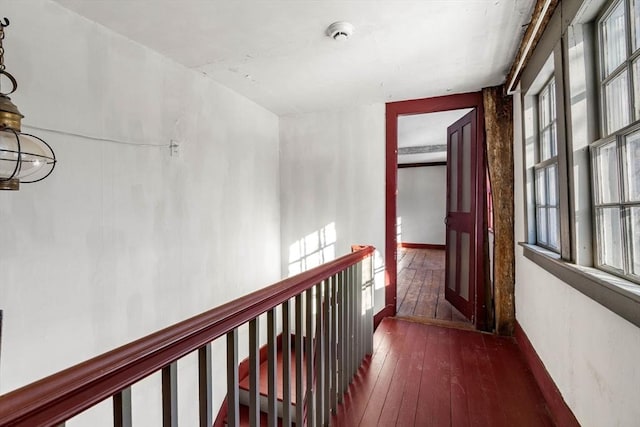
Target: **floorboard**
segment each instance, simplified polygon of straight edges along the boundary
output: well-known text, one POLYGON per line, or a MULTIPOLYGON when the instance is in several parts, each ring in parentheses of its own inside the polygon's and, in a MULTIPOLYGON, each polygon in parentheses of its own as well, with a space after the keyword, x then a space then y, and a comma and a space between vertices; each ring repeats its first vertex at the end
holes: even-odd
POLYGON ((350 386, 343 403, 331 420, 332 426, 396 426, 400 427, 421 426, 476 426, 480 427, 523 426, 553 426, 543 397, 514 340, 473 331, 429 325, 395 318, 385 318, 375 332, 376 348, 373 356, 367 360, 350 386))
POLYGON ((435 319, 443 321, 464 322, 469 323, 469 320, 445 299, 445 250, 437 249, 398 248, 397 296, 398 306, 397 313, 398 317, 418 317, 428 319, 435 319))

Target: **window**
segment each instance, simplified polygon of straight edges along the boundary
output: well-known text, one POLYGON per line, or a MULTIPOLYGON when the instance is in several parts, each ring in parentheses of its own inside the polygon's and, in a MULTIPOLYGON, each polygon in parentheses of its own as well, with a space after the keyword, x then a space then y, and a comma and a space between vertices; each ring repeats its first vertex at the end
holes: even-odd
POLYGON ((573 17, 561 16, 568 8, 557 8, 552 20, 569 23, 566 30, 544 33, 520 79, 520 114, 517 121, 521 126, 524 217, 524 242, 520 243, 525 257, 575 289, 640 327, 640 188, 640 0, 586 0, 569 4, 583 4, 573 17))
POLYGON ((612 3, 598 21, 598 35, 600 55, 600 78, 602 132, 604 138, 593 143, 591 148, 596 250, 596 267, 640 283, 640 0, 617 0, 612 3))
POLYGON ((538 136, 536 145, 537 161, 534 166, 535 174, 535 197, 536 235, 537 244, 559 252, 559 220, 558 191, 558 157, 556 123, 555 79, 553 77, 542 89, 538 95, 538 136))
POLYGON ((563 115, 565 111, 563 77, 564 72, 562 47, 559 42, 544 61, 538 61, 542 65, 524 77, 529 81, 524 90, 522 99, 523 105, 524 136, 525 196, 527 243, 551 252, 553 256, 567 261, 571 260, 571 245, 569 229, 569 215, 568 194, 566 187, 568 182, 567 151, 565 121, 563 115))

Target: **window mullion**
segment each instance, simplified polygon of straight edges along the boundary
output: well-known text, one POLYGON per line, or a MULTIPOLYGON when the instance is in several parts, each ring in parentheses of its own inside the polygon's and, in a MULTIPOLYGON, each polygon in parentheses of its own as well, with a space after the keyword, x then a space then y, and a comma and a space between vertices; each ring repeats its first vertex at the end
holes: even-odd
MULTIPOLYGON (((567 113, 565 103, 565 90, 567 87, 565 79, 566 75, 564 66, 556 67, 555 74, 556 98, 556 152, 557 156, 556 163, 557 206, 558 248, 562 259, 567 260, 571 260, 571 230, 569 222, 569 210, 570 206, 569 199, 568 159, 567 138, 567 113)), ((561 43, 554 51, 555 63, 560 64, 564 64, 564 56, 563 51, 566 44, 566 39, 561 37, 561 43)))

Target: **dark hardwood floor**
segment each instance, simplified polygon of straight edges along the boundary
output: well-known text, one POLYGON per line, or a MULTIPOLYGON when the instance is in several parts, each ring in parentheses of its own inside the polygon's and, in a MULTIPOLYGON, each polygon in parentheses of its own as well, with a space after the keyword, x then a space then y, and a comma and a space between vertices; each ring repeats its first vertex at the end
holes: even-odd
POLYGON ((470 323, 462 314, 445 299, 445 251, 437 249, 420 249, 398 248, 398 255, 397 316, 458 322, 459 323, 470 323))
POLYGON ((553 426, 541 393, 514 340, 478 332, 430 325, 393 318, 385 318, 374 334, 374 354, 361 368, 332 421, 333 426, 364 427, 455 426, 526 427, 553 426))

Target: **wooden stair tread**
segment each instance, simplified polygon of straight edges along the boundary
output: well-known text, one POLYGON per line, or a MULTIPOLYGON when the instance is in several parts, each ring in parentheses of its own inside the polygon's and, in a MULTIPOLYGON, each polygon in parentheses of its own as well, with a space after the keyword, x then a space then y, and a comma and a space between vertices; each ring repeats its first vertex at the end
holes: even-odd
MULTIPOLYGON (((279 348, 277 356, 277 370, 276 374, 277 382, 277 398, 279 401, 283 401, 283 363, 282 350, 279 348)), ((266 361, 260 364, 260 374, 259 391, 261 396, 268 396, 268 362, 266 361)), ((290 371, 291 393, 291 404, 295 406, 296 400, 296 383, 295 360, 295 352, 292 348, 291 355, 290 371)), ((249 391, 249 376, 245 376, 239 383, 240 390, 249 391)), ((302 386, 304 391, 306 383, 306 364, 303 356, 302 375, 302 386)))

